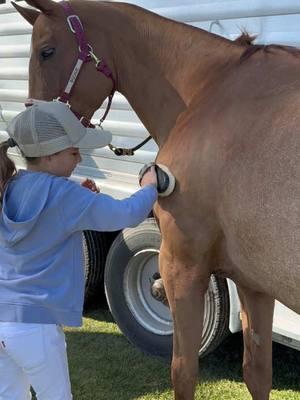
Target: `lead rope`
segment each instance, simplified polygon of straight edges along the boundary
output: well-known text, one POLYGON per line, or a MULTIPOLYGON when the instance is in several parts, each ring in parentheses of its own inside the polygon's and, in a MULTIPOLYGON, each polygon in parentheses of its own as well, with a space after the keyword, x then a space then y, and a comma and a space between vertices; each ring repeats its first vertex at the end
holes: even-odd
POLYGON ((118 156, 133 156, 135 151, 139 149, 152 139, 151 135, 149 135, 146 139, 136 146, 132 148, 119 148, 114 146, 110 144, 108 144, 108 147, 118 156))

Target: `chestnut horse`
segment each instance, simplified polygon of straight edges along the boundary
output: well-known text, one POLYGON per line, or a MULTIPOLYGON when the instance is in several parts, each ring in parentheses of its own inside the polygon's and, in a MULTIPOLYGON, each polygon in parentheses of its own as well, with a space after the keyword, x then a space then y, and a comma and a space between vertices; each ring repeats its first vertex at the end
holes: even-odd
MULTIPOLYGON (((171 196, 157 200, 155 212, 162 236, 159 264, 174 322, 172 377, 176 400, 193 400, 198 374, 198 352, 201 343, 204 297, 212 273, 231 278, 237 285, 241 302, 244 343, 243 377, 254 400, 269 400, 272 377, 272 323, 275 298, 300 314, 300 91, 300 53, 295 49, 283 46, 255 46, 248 40, 231 41, 200 29, 167 19, 133 5, 123 3, 74 0, 69 4, 80 19, 88 42, 94 51, 88 58, 98 60, 96 69, 93 62, 85 62, 71 92, 70 104, 75 113, 89 119, 115 88, 125 96, 159 147, 157 162, 166 165, 176 178, 176 188, 171 196)), ((33 25, 32 46, 29 74, 29 97, 49 100, 66 95, 64 91, 78 57, 78 46, 73 24, 67 23, 66 11, 61 4, 48 0, 26 0, 35 10, 15 5, 24 18, 33 25)))

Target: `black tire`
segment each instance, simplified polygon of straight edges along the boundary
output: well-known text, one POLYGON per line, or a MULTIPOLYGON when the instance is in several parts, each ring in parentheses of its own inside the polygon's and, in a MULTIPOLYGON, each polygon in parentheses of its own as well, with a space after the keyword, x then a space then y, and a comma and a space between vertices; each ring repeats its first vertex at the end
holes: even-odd
MULTIPOLYGON (((169 308, 152 297, 150 292, 152 276, 158 271, 158 257, 161 240, 160 232, 154 219, 149 219, 137 227, 126 229, 117 236, 110 249, 106 260, 104 282, 106 297, 112 315, 121 330, 128 340, 147 354, 163 357, 169 359, 172 354, 173 326, 169 308)), ((212 276, 208 292, 205 298, 205 318, 202 345, 198 355, 202 357, 216 348, 228 333, 229 309, 229 301, 226 280, 212 276)))
POLYGON ((204 318, 204 322, 201 347, 199 351, 199 357, 203 357, 207 355, 217 348, 229 333, 229 314, 230 310, 228 289, 226 279, 212 275, 210 279, 209 287, 206 293, 205 298, 204 318))
POLYGON ((109 248, 109 244, 107 238, 106 233, 101 232, 89 231, 84 231, 83 234, 84 263, 85 263, 84 269, 85 275, 85 309, 96 297, 100 298, 103 296, 104 288, 104 274, 105 262, 109 248))

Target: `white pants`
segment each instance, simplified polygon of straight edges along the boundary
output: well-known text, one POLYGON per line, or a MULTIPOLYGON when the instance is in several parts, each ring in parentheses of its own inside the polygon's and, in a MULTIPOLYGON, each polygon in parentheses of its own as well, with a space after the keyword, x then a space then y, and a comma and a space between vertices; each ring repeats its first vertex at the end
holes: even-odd
POLYGON ((68 366, 65 338, 63 330, 60 326, 49 324, 4 323, 0 322, 0 400, 31 400, 30 385, 34 388, 38 400, 72 400, 68 366))

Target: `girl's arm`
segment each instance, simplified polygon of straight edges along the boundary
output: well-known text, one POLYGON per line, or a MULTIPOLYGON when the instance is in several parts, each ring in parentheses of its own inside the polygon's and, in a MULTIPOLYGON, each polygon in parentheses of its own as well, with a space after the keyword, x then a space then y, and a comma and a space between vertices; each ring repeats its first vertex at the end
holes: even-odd
POLYGON ((70 233, 77 231, 87 230, 106 231, 114 231, 123 229, 130 226, 136 226, 148 217, 157 198, 156 179, 156 173, 152 168, 144 177, 141 183, 143 187, 131 196, 122 200, 118 200, 106 194, 97 194, 90 191, 86 190, 74 182, 68 181, 67 188, 63 191, 60 204, 65 228, 70 233))

